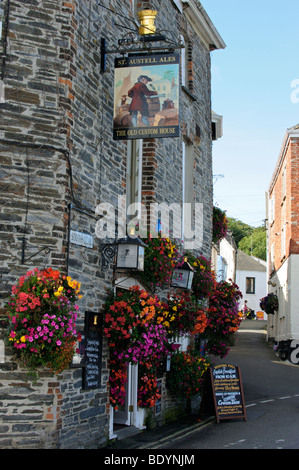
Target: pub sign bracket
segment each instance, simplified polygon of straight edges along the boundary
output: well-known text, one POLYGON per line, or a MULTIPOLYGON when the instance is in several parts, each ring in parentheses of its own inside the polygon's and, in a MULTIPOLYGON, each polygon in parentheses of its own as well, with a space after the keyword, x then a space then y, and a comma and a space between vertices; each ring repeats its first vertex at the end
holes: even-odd
POLYGON ((105 38, 101 37, 101 43, 100 48, 101 56, 100 69, 101 73, 106 73, 106 58, 107 54, 118 54, 122 55, 126 54, 135 53, 150 54, 154 52, 158 53, 165 51, 173 51, 177 49, 181 49, 185 47, 183 44, 176 43, 167 39, 165 35, 159 34, 157 35, 139 36, 135 35, 132 37, 121 39, 117 42, 120 46, 127 45, 143 44, 143 48, 139 46, 123 49, 122 48, 116 49, 107 49, 107 42, 105 38), (168 45, 153 47, 149 44, 153 42, 166 42, 168 45))

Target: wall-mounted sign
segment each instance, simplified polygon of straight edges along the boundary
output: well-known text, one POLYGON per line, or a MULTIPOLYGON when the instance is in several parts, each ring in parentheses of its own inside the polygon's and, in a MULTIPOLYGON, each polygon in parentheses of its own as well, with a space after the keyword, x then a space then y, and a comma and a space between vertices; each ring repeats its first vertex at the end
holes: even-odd
POLYGON ((85 366, 83 369, 83 389, 87 389, 100 388, 101 386, 102 353, 102 315, 92 312, 85 312, 85 366))
POLYGON ((77 245, 84 246, 88 248, 93 248, 93 236, 88 234, 72 230, 70 230, 70 242, 77 245))
POLYGON ((179 137, 179 53, 164 53, 152 55, 137 55, 115 59, 113 136, 114 140, 175 137, 179 137))

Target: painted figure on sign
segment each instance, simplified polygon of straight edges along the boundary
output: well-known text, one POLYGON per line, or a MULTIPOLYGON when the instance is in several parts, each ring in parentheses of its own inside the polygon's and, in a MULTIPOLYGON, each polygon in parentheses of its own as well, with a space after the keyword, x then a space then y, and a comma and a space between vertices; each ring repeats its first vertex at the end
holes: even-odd
POLYGON ((149 81, 152 81, 151 78, 145 75, 139 75, 137 82, 128 92, 128 96, 132 99, 129 109, 130 113, 132 117, 132 123, 135 128, 137 125, 137 120, 138 112, 141 112, 142 122, 147 126, 149 126, 148 115, 149 117, 149 112, 148 105, 146 97, 156 95, 159 93, 156 91, 150 91, 146 86, 149 81))

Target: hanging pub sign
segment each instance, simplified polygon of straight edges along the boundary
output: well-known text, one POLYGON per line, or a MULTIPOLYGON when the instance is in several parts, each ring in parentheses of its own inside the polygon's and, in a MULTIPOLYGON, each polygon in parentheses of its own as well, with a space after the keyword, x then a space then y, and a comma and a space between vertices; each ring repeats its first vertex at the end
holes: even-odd
POLYGON ((113 140, 119 140, 174 137, 179 137, 179 53, 162 53, 151 55, 137 55, 115 59, 114 90, 113 140))

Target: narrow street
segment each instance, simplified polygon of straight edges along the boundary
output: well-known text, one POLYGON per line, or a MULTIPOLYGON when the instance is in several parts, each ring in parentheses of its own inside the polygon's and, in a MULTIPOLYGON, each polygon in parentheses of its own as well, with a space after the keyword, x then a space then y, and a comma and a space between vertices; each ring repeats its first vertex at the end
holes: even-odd
POLYGON ((231 363, 239 366, 241 370, 247 418, 246 423, 243 419, 237 420, 222 421, 218 424, 213 424, 207 428, 191 435, 186 438, 167 443, 163 448, 187 449, 299 449, 299 438, 298 434, 299 420, 299 367, 294 365, 287 361, 283 362, 279 359, 266 339, 265 322, 245 320, 242 324, 238 334, 238 339, 235 346, 224 360, 217 359, 217 363, 231 363))

